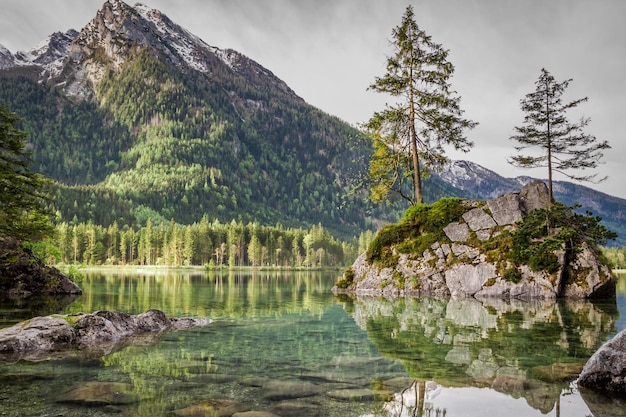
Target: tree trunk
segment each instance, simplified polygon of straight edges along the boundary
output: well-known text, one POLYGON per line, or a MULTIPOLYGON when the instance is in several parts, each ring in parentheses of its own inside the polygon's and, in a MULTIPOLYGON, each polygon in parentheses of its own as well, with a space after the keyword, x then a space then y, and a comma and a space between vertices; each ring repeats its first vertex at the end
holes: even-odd
POLYGON ((547 131, 547 151, 548 173, 548 184, 550 204, 554 203, 553 189, 552 170, 552 152, 550 114, 550 87, 549 83, 546 80, 546 109, 547 131))
POLYGON ((421 184, 421 176, 419 162, 419 158, 417 142, 417 134, 415 126, 415 111, 413 83, 413 48, 411 48, 411 61, 409 81, 409 115, 410 131, 411 151, 413 164, 414 199, 413 204, 418 204, 423 203, 422 189, 421 184))

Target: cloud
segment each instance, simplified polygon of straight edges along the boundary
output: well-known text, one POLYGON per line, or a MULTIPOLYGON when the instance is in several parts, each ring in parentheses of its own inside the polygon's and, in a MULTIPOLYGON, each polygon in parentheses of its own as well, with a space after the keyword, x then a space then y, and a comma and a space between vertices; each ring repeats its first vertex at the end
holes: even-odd
MULTIPOLYGON (((619 0, 527 0, 470 1, 464 0, 411 0, 418 25, 450 52, 449 58, 456 68, 451 84, 459 94, 467 116, 481 124, 467 135, 477 146, 468 154, 449 156, 470 159, 505 176, 532 175, 542 176, 542 172, 519 171, 507 164, 506 159, 514 150, 509 138, 515 126, 524 121, 518 101, 533 89, 541 68, 545 67, 559 80, 574 79, 565 95, 570 99, 588 96, 590 101, 580 106, 579 111, 592 119, 587 131, 602 140, 609 140, 613 149, 605 155, 606 164, 600 167, 601 174, 608 173, 609 180, 594 188, 626 198, 621 178, 625 174, 620 158, 626 151, 626 141, 622 141, 623 100, 626 90, 622 77, 626 70, 626 56, 623 52, 626 27, 622 22, 626 12, 626 2, 619 0)), ((140 0, 151 7, 161 10, 173 20, 210 44, 222 48, 233 48, 257 61, 289 84, 294 91, 310 103, 353 124, 364 122, 385 104, 386 98, 366 90, 374 78, 383 74, 392 29, 399 24, 408 2, 404 0, 323 0, 317 1, 277 0, 140 0)), ((54 31, 82 28, 102 5, 103 0, 3 0, 3 12, 0 16, 0 42, 13 51, 33 47, 54 31)))

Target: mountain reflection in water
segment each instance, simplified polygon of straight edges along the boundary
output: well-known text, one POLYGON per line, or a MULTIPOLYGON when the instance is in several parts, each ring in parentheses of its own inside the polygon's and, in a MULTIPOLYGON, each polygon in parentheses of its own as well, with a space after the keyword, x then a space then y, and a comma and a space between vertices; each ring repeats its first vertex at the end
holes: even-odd
POLYGON ((626 282, 622 276, 616 299, 599 302, 579 301, 512 301, 441 298, 401 299, 334 297, 330 291, 337 273, 303 272, 230 271, 205 273, 144 271, 134 272, 89 272, 81 284, 85 294, 74 300, 39 300, 30 305, 24 300, 12 305, 10 300, 0 300, 0 327, 40 314, 118 310, 134 314, 153 308, 161 309, 169 316, 208 316, 216 321, 210 327, 171 333, 152 346, 133 346, 99 359, 72 358, 34 363, 0 364, 0 410, 7 416, 41 415, 94 416, 112 412, 122 416, 211 415, 210 402, 234 401, 245 409, 272 412, 277 415, 360 416, 400 417, 405 416, 533 416, 604 417, 621 415, 625 405, 588 392, 579 392, 574 381, 588 357, 606 340, 621 329, 626 308, 626 282), (129 403, 86 402, 66 404, 69 394, 122 388, 129 403))

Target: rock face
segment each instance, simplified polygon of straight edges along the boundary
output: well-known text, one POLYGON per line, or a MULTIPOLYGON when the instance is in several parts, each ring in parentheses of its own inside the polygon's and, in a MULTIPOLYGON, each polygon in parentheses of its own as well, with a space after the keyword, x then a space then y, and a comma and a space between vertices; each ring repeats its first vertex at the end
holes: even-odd
POLYGON ((36 294, 82 294, 82 290, 57 269, 44 264, 26 249, 21 248, 19 240, 7 238, 0 238, 0 294, 6 294, 12 296, 28 296, 36 294))
POLYGON ((626 396, 626 330, 623 330, 612 339, 599 348, 586 363, 578 379, 578 385, 582 386, 591 390, 623 398, 626 396))
POLYGON ((211 323, 211 319, 195 318, 167 318, 164 313, 158 310, 149 310, 144 313, 133 316, 125 313, 108 311, 100 311, 90 314, 79 313, 75 315, 38 317, 11 327, 0 330, 0 361, 11 362, 22 359, 29 360, 42 360, 66 355, 79 350, 84 356, 103 356, 119 349, 133 342, 151 342, 158 336, 167 331, 207 325, 211 323))
MULTIPOLYGON (((355 293, 360 295, 409 296, 431 295, 440 296, 523 298, 553 298, 562 297, 575 298, 611 297, 615 295, 615 282, 609 267, 602 263, 595 251, 584 243, 580 251, 569 259, 563 251, 555 251, 560 267, 558 271, 550 273, 544 270, 534 271, 526 264, 514 267, 497 260, 481 246, 504 231, 513 231, 517 228, 516 223, 532 210, 549 207, 550 202, 546 185, 541 180, 525 185, 520 192, 507 194, 487 202, 469 201, 461 202, 468 209, 459 219, 443 227, 446 239, 434 242, 420 257, 414 254, 401 253, 391 245, 392 254, 399 259, 392 267, 382 267, 368 263, 365 253, 359 256, 352 266, 351 280, 345 288, 333 287, 334 293, 355 293), (516 275, 512 278, 501 271, 508 268, 516 275)), ((490 248, 491 253, 502 250, 490 248)))

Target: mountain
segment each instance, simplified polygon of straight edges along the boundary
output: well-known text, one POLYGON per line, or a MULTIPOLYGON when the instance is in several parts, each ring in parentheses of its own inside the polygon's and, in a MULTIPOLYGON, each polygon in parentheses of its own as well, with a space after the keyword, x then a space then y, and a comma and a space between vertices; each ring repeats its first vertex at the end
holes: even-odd
MULTIPOLYGON (((303 227, 321 224, 339 237, 353 237, 368 228, 375 229, 382 223, 397 220, 407 206, 388 207, 370 203, 364 190, 372 146, 363 133, 344 122, 306 103, 286 84, 265 67, 234 50, 212 46, 175 23, 162 13, 139 4, 132 7, 120 0, 109 0, 80 31, 55 32, 31 51, 13 53, 0 45, 0 101, 23 119, 21 128, 29 133, 29 143, 35 170, 55 180, 52 202, 59 221, 137 226, 151 219, 155 223, 172 220, 186 225, 200 220, 203 215, 225 222, 236 221, 303 227)), ((520 188, 529 178, 506 179, 478 165, 458 160, 425 181, 425 199, 430 203, 444 196, 488 199, 520 188)), ((557 198, 567 203, 577 200, 602 216, 609 227, 623 236, 624 201, 574 184, 557 183, 557 198)))
POLYGON ((306 103, 288 85, 258 63, 233 50, 214 47, 180 27, 162 13, 139 4, 133 7, 119 0, 109 0, 79 32, 55 33, 32 51, 12 53, 0 47, 0 101, 23 119, 22 128, 28 132, 35 170, 57 181, 52 200, 60 220, 127 225, 143 224, 149 218, 156 222, 174 220, 183 224, 198 221, 204 214, 222 221, 236 220, 304 227, 320 223, 338 235, 353 236, 381 221, 395 220, 400 210, 372 205, 358 185, 362 184, 371 148, 362 132, 306 103))
MULTIPOLYGON (((523 176, 512 178, 506 178, 477 164, 467 161, 453 161, 444 167, 442 171, 434 175, 457 190, 458 196, 488 200, 513 191, 519 190, 522 186, 535 180, 534 178, 523 176)), ((605 226, 619 235, 615 241, 609 242, 611 245, 626 246, 626 200, 603 193, 581 185, 563 181, 553 181, 553 188, 555 199, 569 206, 580 205, 579 212, 591 211, 594 215, 602 217, 602 222, 605 226)))

